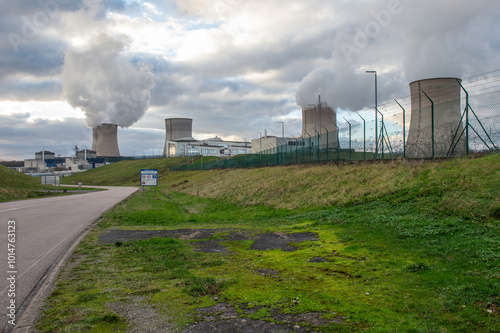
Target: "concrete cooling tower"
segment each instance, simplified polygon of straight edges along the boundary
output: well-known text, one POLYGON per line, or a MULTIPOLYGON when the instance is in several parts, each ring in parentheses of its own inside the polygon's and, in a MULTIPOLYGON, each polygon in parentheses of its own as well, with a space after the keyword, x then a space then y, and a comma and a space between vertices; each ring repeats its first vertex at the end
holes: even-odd
POLYGON ((326 131, 330 132, 328 136, 328 147, 335 148, 337 144, 338 137, 336 117, 336 113, 325 101, 316 105, 316 107, 312 106, 307 108, 302 108, 302 137, 304 138, 315 137, 318 133, 322 135, 322 140, 320 143, 322 147, 326 147, 326 131))
POLYGON ((185 118, 169 118, 165 120, 166 133, 166 137, 163 156, 166 156, 169 148, 168 145, 168 141, 177 140, 187 138, 193 141, 192 134, 192 125, 193 119, 185 118))
MULTIPOLYGON (((411 95, 411 119, 407 142, 407 157, 412 158, 432 158, 434 149, 434 157, 446 157, 450 150, 450 146, 454 146, 463 130, 461 119, 461 88, 456 78, 436 78, 412 82, 410 85, 411 95), (432 117, 432 104, 429 98, 434 102, 434 125, 432 117), (456 138, 455 135, 458 127, 458 134, 456 138), (434 135, 434 148, 432 143, 434 135), (434 127, 434 134, 432 129, 434 127)), ((456 146, 452 156, 460 156, 465 154, 465 139, 462 137, 456 146)))
POLYGON ((119 147, 118 149, 117 131, 118 125, 114 124, 102 124, 93 129, 93 139, 92 150, 95 151, 97 156, 102 157, 116 157, 120 156, 119 147))

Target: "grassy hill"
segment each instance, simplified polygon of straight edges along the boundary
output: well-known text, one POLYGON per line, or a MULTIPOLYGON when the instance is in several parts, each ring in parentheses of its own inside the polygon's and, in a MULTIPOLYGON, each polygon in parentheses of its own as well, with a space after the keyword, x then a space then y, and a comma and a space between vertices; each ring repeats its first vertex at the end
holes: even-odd
POLYGON ((242 205, 255 205, 262 204, 274 207, 291 209, 311 207, 349 206, 381 200, 397 205, 409 202, 421 202, 422 209, 437 210, 444 213, 484 217, 499 216, 500 206, 500 153, 477 158, 462 158, 439 162, 421 161, 408 161, 380 162, 357 164, 292 166, 256 169, 222 170, 171 173, 160 178, 160 184, 168 188, 174 186, 176 191, 211 198, 221 199, 242 205))
POLYGON ((170 158, 168 159, 155 159, 133 160, 128 160, 115 163, 87 171, 67 177, 61 180, 62 183, 67 184, 76 184, 81 181, 83 185, 116 186, 139 186, 140 174, 140 169, 158 169, 159 174, 163 174, 168 173, 170 166, 184 163, 188 160, 185 158, 170 158))
POLYGON ((10 169, 4 166, 0 165, 0 202, 37 197, 43 195, 38 191, 43 189, 40 179, 31 177, 10 169))
POLYGON ((62 179, 65 184, 81 182, 88 185, 138 186, 140 169, 147 168, 158 169, 160 187, 166 189, 174 188, 178 191, 207 198, 220 199, 240 205, 255 205, 262 204, 278 208, 290 209, 332 206, 348 206, 382 200, 398 205, 407 202, 420 202, 423 209, 436 210, 444 213, 482 217, 498 216, 500 208, 500 153, 477 158, 462 158, 438 162, 422 161, 398 161, 350 164, 304 165, 248 169, 169 172, 170 166, 186 162, 183 158, 125 161, 92 170, 62 179))

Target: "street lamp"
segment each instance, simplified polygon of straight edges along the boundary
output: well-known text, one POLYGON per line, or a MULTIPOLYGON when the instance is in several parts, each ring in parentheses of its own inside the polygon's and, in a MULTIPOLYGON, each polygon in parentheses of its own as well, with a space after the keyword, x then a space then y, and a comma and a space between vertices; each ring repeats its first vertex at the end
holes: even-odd
POLYGON ((277 122, 281 124, 282 124, 282 137, 284 140, 284 122, 277 122))
POLYGON ((375 159, 377 155, 378 141, 378 124, 377 120, 378 100, 378 96, 377 77, 377 71, 366 71, 366 73, 370 74, 374 74, 375 78, 375 124, 375 159))

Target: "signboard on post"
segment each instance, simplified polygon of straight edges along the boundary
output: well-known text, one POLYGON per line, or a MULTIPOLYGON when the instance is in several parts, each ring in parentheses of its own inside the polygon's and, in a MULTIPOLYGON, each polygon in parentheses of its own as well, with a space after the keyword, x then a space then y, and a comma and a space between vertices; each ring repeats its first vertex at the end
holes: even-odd
POLYGON ((142 169, 141 172, 141 186, 155 186, 159 185, 157 183, 158 179, 157 174, 158 174, 157 169, 142 169))
POLYGON ((155 200, 156 198, 156 188, 158 184, 158 173, 157 169, 141 169, 141 175, 140 179, 141 185, 143 188, 143 199, 144 197, 144 187, 147 186, 154 186, 155 188, 155 200))

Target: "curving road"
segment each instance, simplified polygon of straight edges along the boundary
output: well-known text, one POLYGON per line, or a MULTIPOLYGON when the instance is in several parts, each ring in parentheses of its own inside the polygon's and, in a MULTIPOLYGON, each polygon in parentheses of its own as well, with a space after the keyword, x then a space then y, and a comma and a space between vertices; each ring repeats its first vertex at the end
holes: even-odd
POLYGON ((105 212, 135 192, 139 188, 115 187, 104 191, 68 196, 0 203, 0 332, 10 332, 13 328, 11 320, 9 307, 15 307, 15 319, 16 327, 15 332, 28 332, 30 323, 31 307, 24 311, 29 303, 40 298, 41 291, 45 288, 43 282, 54 278, 54 274, 65 255, 87 228, 105 212))

